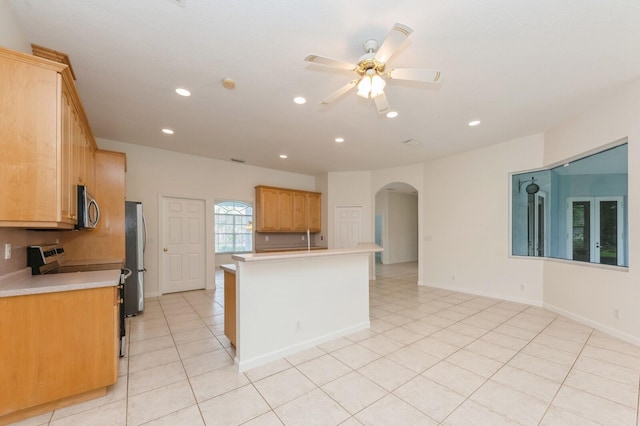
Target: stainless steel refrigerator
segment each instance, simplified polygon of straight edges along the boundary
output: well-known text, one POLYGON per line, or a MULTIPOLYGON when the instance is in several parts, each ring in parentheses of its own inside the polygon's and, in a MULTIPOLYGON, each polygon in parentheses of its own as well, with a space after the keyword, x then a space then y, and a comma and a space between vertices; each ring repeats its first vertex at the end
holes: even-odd
POLYGON ((126 316, 131 316, 136 315, 144 310, 144 252, 146 241, 146 226, 143 214, 142 203, 133 201, 125 201, 125 235, 126 253, 125 268, 129 269, 132 273, 125 279, 124 290, 124 307, 126 316))

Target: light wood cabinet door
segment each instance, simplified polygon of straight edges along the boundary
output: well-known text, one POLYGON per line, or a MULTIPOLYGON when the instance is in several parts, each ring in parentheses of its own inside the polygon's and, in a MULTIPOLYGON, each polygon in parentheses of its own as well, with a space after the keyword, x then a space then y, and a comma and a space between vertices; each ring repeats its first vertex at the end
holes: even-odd
POLYGON ((77 196, 72 191, 73 172, 72 167, 74 160, 73 138, 74 126, 72 123, 73 107, 67 86, 63 84, 61 90, 61 139, 60 178, 60 209, 61 217, 72 219, 76 219, 77 213, 77 196))
POLYGON ((28 222, 43 221, 57 222, 57 203, 57 175, 58 111, 55 101, 58 95, 60 81, 57 73, 45 68, 36 67, 18 60, 0 56, 0 128, 0 151, 3 157, 0 169, 0 178, 3 188, 3 196, 0 205, 0 223, 12 221, 28 222))
POLYGON ((5 190, 0 208, 0 226, 9 227, 52 228, 72 229, 77 222, 77 185, 91 179, 93 163, 84 151, 87 142, 95 151, 95 144, 69 70, 67 66, 0 47, 0 115, 2 122, 0 129, 0 150, 5 154, 0 174, 5 190))
POLYGON ((292 208, 293 222, 293 231, 300 232, 306 232, 307 228, 307 197, 306 193, 302 192, 294 191, 292 193, 293 203, 292 201, 293 210, 292 208))
POLYGON ((256 187, 256 230, 261 232, 276 231, 278 230, 279 207, 279 194, 277 189, 266 187, 256 187))
POLYGON ((321 232, 321 193, 307 193, 306 196, 306 211, 305 211, 307 226, 310 232, 321 232))
POLYGON ((282 232, 293 231, 293 192, 286 190, 278 190, 278 200, 279 204, 278 215, 278 226, 277 230, 282 232))
POLYGON ((225 270, 224 275, 224 335, 229 339, 233 346, 237 349, 236 342, 236 274, 225 270))
POLYGON ((2 364, 0 371, 0 416, 112 385, 117 379, 118 355, 118 301, 116 286, 90 289, 0 298, 0 357, 2 364))
POLYGON ((261 232, 291 232, 293 229, 293 197, 291 191, 279 188, 259 186, 256 189, 256 231, 261 232))

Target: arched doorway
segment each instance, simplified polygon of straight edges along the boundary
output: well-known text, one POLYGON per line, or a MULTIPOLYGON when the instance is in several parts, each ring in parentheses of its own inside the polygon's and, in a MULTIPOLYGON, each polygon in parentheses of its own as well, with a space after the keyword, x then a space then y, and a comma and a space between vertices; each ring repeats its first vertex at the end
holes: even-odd
POLYGON ((375 242, 383 247, 385 251, 376 257, 376 264, 392 264, 412 262, 416 262, 416 269, 419 256, 418 249, 419 242, 418 215, 418 191, 411 185, 401 182, 393 182, 382 187, 375 195, 375 242))

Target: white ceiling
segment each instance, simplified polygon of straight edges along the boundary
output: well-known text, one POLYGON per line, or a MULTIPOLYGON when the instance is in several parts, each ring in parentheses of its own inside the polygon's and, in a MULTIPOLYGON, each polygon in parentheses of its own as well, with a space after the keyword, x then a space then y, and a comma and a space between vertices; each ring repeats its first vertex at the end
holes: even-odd
POLYGON ((427 0, 367 1, 253 0, 184 0, 185 8, 170 0, 11 0, 11 5, 30 42, 68 53, 77 77, 76 83, 96 137, 228 160, 234 157, 252 165, 309 174, 331 171, 367 170, 411 164, 543 131, 571 118, 609 92, 640 76, 640 2, 633 0, 563 0, 443 1, 427 0), (390 105, 401 114, 393 120, 378 115, 372 100, 361 99, 352 91, 330 106, 318 105, 321 100, 352 79, 354 75, 302 61, 310 52, 356 63, 366 39, 382 41, 396 21, 415 29, 407 44, 388 62, 394 67, 436 68, 443 74, 441 86, 393 81, 385 89, 390 105), (173 92, 178 85, 190 89, 194 95, 184 99, 173 92), (225 90, 220 81, 226 77, 236 80, 236 90, 225 90), (309 102, 301 106, 291 102, 294 96, 305 96, 309 102), (162 126, 176 130, 172 137, 160 133, 162 126), (471 119, 483 120, 476 128, 466 126, 471 119), (417 146, 403 145, 408 138, 422 142, 417 146), (343 144, 333 142, 338 135, 347 139, 343 144))

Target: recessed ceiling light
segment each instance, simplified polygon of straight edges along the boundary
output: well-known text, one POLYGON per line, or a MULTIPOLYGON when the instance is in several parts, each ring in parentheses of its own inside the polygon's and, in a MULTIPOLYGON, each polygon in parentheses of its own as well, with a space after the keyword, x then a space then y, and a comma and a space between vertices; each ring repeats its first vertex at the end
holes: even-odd
POLYGON ((234 80, 230 78, 226 78, 222 80, 223 87, 227 89, 232 90, 235 88, 236 84, 234 80))
POLYGON ((398 112, 394 111, 389 111, 386 115, 387 118, 396 118, 398 116, 398 112))
POLYGON ((295 97, 293 100, 295 103, 301 105, 306 103, 306 99, 303 97, 297 96, 299 97, 295 97))
POLYGON ((176 93, 181 96, 187 97, 191 95, 191 93, 189 90, 182 88, 176 88, 176 93))
POLYGON ((482 122, 479 120, 473 120, 468 123, 469 126, 472 127, 479 125, 482 122))
POLYGON ((335 142, 337 143, 341 143, 345 141, 345 139, 341 137, 337 137, 336 139, 335 137, 335 142))
POLYGON ((285 159, 289 157, 288 156, 284 154, 282 154, 279 156, 281 159, 285 159))
POLYGON ((174 134, 174 131, 171 129, 167 128, 163 128, 162 131, 164 133, 170 135, 174 134))

